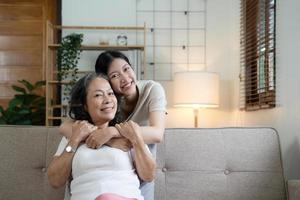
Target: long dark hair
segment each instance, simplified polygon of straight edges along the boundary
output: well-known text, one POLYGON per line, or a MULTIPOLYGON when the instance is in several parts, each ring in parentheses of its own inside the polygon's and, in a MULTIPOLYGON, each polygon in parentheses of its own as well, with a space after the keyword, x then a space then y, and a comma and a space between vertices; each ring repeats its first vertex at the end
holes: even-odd
MULTIPOLYGON (((87 74, 76 82, 76 83, 73 87, 70 94, 70 99, 69 106, 70 104, 69 116, 74 120, 86 120, 90 123, 94 123, 93 122, 88 112, 86 111, 85 106, 87 102, 87 90, 91 82, 95 79, 99 77, 104 79, 108 81, 108 79, 106 75, 102 74, 97 74, 93 72, 94 73, 89 73, 87 74)), ((121 122, 123 118, 120 113, 119 106, 119 97, 117 96, 116 95, 118 103, 117 107, 117 112, 114 118, 114 119, 109 122, 109 125, 114 125, 121 122)))
POLYGON ((125 60, 131 67, 131 65, 128 58, 122 53, 117 51, 106 51, 102 53, 98 56, 98 57, 95 64, 95 72, 97 73, 101 73, 107 75, 108 71, 108 69, 110 65, 115 59, 119 58, 125 60))

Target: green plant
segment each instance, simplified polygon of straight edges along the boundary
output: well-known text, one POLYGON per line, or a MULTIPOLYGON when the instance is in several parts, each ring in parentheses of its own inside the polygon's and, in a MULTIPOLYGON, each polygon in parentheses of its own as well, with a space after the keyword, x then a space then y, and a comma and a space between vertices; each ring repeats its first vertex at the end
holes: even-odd
POLYGON ((0 124, 4 124, 27 125, 45 125, 45 97, 38 94, 36 91, 45 85, 45 81, 39 81, 34 84, 32 84, 25 80, 18 80, 25 87, 21 87, 14 85, 11 87, 17 92, 12 100, 10 100, 7 110, 0 106, 0 124))
POLYGON ((67 80, 69 83, 65 85, 64 86, 63 92, 64 98, 68 98, 70 90, 77 80, 78 78, 77 74, 78 72, 78 66, 77 68, 78 61, 80 57, 81 49, 80 51, 81 44, 83 40, 83 34, 79 34, 73 33, 71 34, 66 36, 62 38, 62 41, 60 47, 58 48, 57 55, 58 78, 59 81, 67 80))

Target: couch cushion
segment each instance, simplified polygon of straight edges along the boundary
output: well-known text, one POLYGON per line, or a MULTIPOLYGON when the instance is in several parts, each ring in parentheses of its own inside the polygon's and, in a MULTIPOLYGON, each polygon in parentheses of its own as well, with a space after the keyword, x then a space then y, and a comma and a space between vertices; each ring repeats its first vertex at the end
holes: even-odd
POLYGON ((1 160, 0 169, 0 199, 20 199, 25 200, 62 199, 63 194, 63 190, 53 190, 49 185, 46 170, 47 164, 49 163, 50 155, 57 144, 60 138, 56 131, 52 132, 51 130, 44 127, 18 126, 1 126, 0 137, 0 156, 1 160), (46 149, 51 145, 50 152, 46 149))
MULTIPOLYGON (((267 128, 224 128, 220 129, 166 129, 164 143, 158 145, 157 160, 157 176, 155 182, 155 200, 189 200, 202 199, 209 200, 213 199, 224 200, 269 200, 286 199, 278 136, 275 130, 267 128)), ((46 168, 49 164, 61 138, 56 128, 13 126, 0 126, 0 156, 1 160, 0 167, 0 199, 18 199, 29 200, 63 199, 64 187, 58 190, 52 189, 49 185, 46 172, 46 168)))
POLYGON ((158 171, 163 172, 157 174, 156 188, 165 188, 164 197, 156 192, 156 199, 189 200, 200 199, 211 200, 209 199, 232 200, 270 200, 285 199, 285 190, 278 137, 275 130, 267 128, 225 128, 221 129, 166 129, 164 143, 158 146, 158 151, 165 154, 158 154, 157 160, 159 160, 158 171))

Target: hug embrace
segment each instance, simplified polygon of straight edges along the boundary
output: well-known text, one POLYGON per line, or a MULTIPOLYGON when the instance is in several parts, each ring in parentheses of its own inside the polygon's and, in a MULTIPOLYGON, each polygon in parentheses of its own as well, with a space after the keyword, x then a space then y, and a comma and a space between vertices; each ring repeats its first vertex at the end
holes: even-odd
POLYGON ((154 181, 156 164, 155 162, 156 144, 162 141, 165 125, 166 101, 165 92, 159 83, 149 80, 136 81, 136 76, 127 57, 122 53, 115 51, 107 51, 100 54, 95 65, 95 73, 89 73, 79 80, 74 86, 71 93, 69 115, 71 119, 63 123, 60 127, 60 132, 63 137, 48 169, 48 175, 51 185, 55 187, 62 187, 67 185, 65 199, 92 200, 154 200, 154 181))

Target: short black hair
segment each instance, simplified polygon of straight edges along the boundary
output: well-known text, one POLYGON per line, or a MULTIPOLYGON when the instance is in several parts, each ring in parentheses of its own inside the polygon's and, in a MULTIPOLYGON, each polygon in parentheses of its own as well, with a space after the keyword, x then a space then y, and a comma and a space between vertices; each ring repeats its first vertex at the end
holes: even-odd
MULTIPOLYGON (((104 79, 108 81, 108 77, 106 75, 102 74, 97 74, 94 72, 87 74, 76 82, 71 91, 70 95, 70 99, 69 106, 70 106, 69 113, 70 118, 74 120, 86 120, 90 123, 93 123, 89 113, 86 111, 85 106, 87 102, 87 91, 90 84, 93 80, 99 77, 104 79)), ((119 109, 119 97, 117 96, 116 95, 118 103, 117 108, 117 112, 113 120, 110 121, 109 125, 114 125, 121 122, 123 117, 121 115, 119 109)))
POLYGON ((113 61, 118 58, 125 60, 131 67, 131 65, 128 58, 122 53, 118 51, 106 51, 102 53, 98 56, 98 57, 95 64, 95 72, 99 74, 100 73, 107 75, 109 66, 110 66, 113 61))

